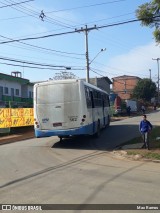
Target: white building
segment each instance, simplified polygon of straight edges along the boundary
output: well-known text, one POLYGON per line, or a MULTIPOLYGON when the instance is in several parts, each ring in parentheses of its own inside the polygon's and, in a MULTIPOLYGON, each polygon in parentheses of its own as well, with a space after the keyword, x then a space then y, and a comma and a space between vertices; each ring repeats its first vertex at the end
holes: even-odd
POLYGON ((27 79, 22 78, 21 76, 21 72, 12 72, 11 75, 0 73, 0 105, 3 106, 7 106, 11 105, 16 106, 32 106, 33 104, 33 83, 32 83, 27 79))

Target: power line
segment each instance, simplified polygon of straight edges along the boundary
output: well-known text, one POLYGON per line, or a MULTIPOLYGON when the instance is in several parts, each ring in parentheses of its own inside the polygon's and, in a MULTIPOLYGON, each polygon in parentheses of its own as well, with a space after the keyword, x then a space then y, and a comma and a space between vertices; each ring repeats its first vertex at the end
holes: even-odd
MULTIPOLYGON (((33 17, 37 19, 39 19, 39 14, 40 16, 39 10, 38 12, 33 10, 34 9, 30 9, 26 7, 20 5, 19 7, 19 5, 16 7, 12 6, 12 8, 23 13, 33 17)), ((47 16, 46 18, 45 16, 45 21, 47 22, 55 25, 55 24, 59 26, 62 26, 66 28, 72 28, 72 26, 67 24, 67 25, 64 23, 60 21, 58 21, 47 16)), ((10 3, 11 2, 15 2, 10 0, 11 1, 9 1, 5 0, 10 3)))
POLYGON ((52 37, 57 36, 71 34, 75 33, 75 31, 69 31, 67 32, 60 33, 47 35, 44 36, 34 37, 19 39, 13 39, 12 41, 8 41, 0 42, 0 44, 4 44, 9 43, 22 41, 29 40, 35 40, 39 39, 52 37))
MULTIPOLYGON (((129 84, 126 83, 126 80, 128 79, 122 79, 120 82, 120 78, 119 80, 114 80, 120 84, 124 84, 123 85, 135 87, 135 85, 129 84), (121 81, 125 81, 125 83, 124 83, 121 81)), ((105 78, 105 76, 101 74, 100 73, 95 71, 95 70, 91 68, 91 71, 99 75, 100 76, 101 76, 105 78)))
MULTIPOLYGON (((42 47, 30 44, 24 43, 25 42, 20 42, 18 43, 22 43, 22 44, 37 48, 45 50, 54 52, 59 53, 67 54, 72 55, 83 55, 85 54, 75 53, 71 52, 73 53, 69 52, 61 51, 47 48, 42 47)), ((4 38, 9 39, 12 41, 13 39, 0 35, 0 37, 4 38)))
POLYGON ((5 57, 7 58, 3 57, 0 56, 0 59, 3 60, 15 62, 26 64, 32 65, 36 65, 48 67, 60 67, 65 68, 69 66, 62 65, 58 65, 44 64, 38 62, 26 61, 18 59, 9 58, 5 57))
POLYGON ((61 65, 57 65, 47 64, 43 63, 43 64, 38 62, 26 61, 18 59, 9 58, 1 57, 0 55, 0 60, 2 60, 16 63, 20 63, 21 64, 17 64, 2 62, 0 62, 0 64, 3 64, 11 66, 22 67, 38 69, 42 69, 46 70, 44 69, 51 70, 80 70, 78 71, 82 70, 86 70, 82 67, 72 66, 61 65), (31 66, 32 65, 34 66, 31 66))
MULTIPOLYGON (((35 1, 33 0, 29 0, 21 2, 13 3, 9 5, 0 6, 0 8, 9 7, 21 4, 26 3, 31 1, 35 1)), ((4 3, 3 2, 3 4, 4 4, 4 3)))
MULTIPOLYGON (((0 44, 4 44, 9 43, 23 41, 30 40, 34 40, 46 38, 59 36, 64 35, 72 34, 77 32, 81 32, 85 30, 83 28, 75 31, 71 31, 54 34, 51 34, 43 36, 36 37, 32 37, 20 39, 13 39, 12 41, 8 41, 0 42, 0 44)), ((137 19, 133 19, 133 20, 121 22, 116 23, 112 24, 105 25, 97 27, 97 26, 93 28, 93 27, 87 29, 89 30, 96 29, 100 29, 110 27, 122 25, 136 22, 143 20, 141 19, 142 20, 137 19)), ((160 16, 156 16, 156 17, 160 17, 160 16)))
POLYGON ((117 1, 113 1, 100 3, 88 5, 76 7, 65 9, 58 10, 54 11, 46 12, 47 13, 52 13, 66 11, 79 9, 91 7, 100 6, 102 5, 115 3, 125 1, 127 0, 115 0, 117 1))
MULTIPOLYGON (((9 63, 0 62, 0 64, 4 64, 5 65, 18 67, 27 68, 35 69, 50 70, 59 70, 66 71, 67 70, 67 66, 66 68, 64 67, 65 68, 61 67, 59 68, 45 67, 32 66, 26 65, 21 65, 17 64, 9 63)), ((82 68, 71 68, 71 70, 85 70, 82 68)))

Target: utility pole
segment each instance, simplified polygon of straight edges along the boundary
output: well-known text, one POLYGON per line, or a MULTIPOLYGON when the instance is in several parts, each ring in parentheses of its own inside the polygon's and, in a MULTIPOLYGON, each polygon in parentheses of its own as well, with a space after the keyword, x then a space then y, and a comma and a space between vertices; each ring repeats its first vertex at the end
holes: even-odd
POLYGON ((90 83, 89 82, 89 68, 90 70, 89 63, 89 58, 88 45, 88 35, 87 24, 84 33, 85 31, 85 40, 86 54, 86 63, 87 73, 86 82, 90 83))
POLYGON ((159 76, 159 62, 160 58, 153 59, 152 57, 152 60, 156 60, 157 61, 158 73, 158 104, 159 102, 159 79, 160 81, 159 76))
POLYGON ((86 57, 86 69, 87 73, 86 78, 86 82, 90 83, 89 82, 89 73, 90 67, 89 66, 90 62, 89 64, 89 59, 88 44, 88 33, 89 31, 97 29, 96 25, 93 27, 88 28, 86 24, 85 27, 86 28, 82 28, 78 30, 76 28, 75 31, 78 32, 84 32, 85 34, 85 45, 86 55, 85 53, 86 57))

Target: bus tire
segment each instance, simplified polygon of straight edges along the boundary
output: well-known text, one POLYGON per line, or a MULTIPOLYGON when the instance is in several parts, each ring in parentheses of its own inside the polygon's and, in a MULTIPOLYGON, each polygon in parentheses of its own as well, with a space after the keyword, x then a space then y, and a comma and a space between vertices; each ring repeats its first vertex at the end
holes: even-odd
POLYGON ((110 123, 110 116, 108 116, 108 120, 106 126, 107 127, 109 127, 110 123))
POLYGON ((62 137, 60 136, 58 136, 60 140, 59 142, 62 142, 62 137))
POLYGON ((97 139, 100 135, 100 121, 98 119, 97 125, 97 129, 95 135, 95 136, 97 139))

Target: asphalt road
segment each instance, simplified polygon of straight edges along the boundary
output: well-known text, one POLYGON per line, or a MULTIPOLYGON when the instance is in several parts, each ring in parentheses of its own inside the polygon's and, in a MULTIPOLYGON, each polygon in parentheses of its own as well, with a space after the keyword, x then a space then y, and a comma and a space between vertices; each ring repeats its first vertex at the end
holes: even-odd
MULTIPOLYGON (((102 131, 101 137, 97 139, 90 137, 84 137, 67 139, 60 143, 57 137, 53 137, 37 139, 36 138, 15 143, 0 146, 0 204, 59 204, 145 204, 158 204, 160 195, 160 165, 152 162, 131 161, 126 159, 118 159, 114 158, 111 152, 117 145, 139 135, 138 128, 140 117, 136 117, 120 121, 113 122, 109 128, 102 131)), ((156 112, 147 116, 154 126, 159 125, 160 112, 156 112)), ((68 211, 72 213, 77 211, 68 211)), ((134 211, 126 211, 129 212, 136 212, 134 211)))

